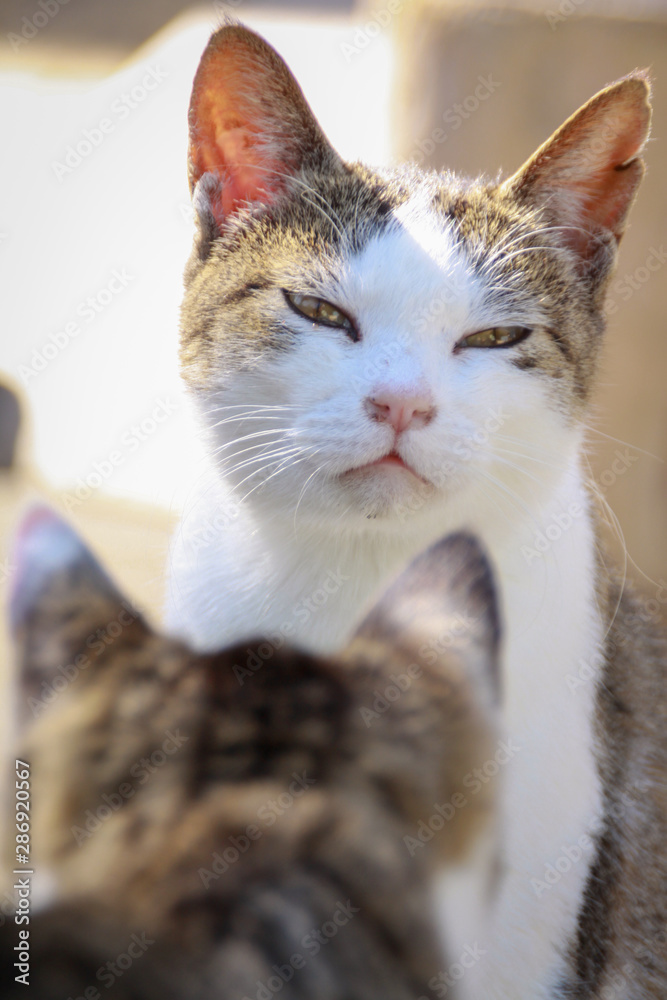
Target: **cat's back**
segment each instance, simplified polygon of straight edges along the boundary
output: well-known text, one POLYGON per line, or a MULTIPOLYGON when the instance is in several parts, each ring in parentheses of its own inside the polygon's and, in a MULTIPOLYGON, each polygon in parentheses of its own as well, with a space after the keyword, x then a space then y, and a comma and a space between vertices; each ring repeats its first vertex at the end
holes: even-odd
MULTIPOLYGON (((598 686, 595 738, 604 790, 604 813, 596 859, 588 879, 575 954, 575 965, 579 982, 595 992, 580 995, 606 996, 605 989, 626 1000, 662 997, 667 975, 667 642, 659 600, 644 597, 616 573, 607 582, 600 597, 611 625, 606 637, 604 666, 598 686)), ((567 679, 574 699, 591 678, 586 664, 567 679)))

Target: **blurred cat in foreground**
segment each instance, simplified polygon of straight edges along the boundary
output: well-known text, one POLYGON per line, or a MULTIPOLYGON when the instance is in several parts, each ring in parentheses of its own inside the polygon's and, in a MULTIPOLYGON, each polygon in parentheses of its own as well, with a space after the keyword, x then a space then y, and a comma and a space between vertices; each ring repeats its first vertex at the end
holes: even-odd
POLYGON ((26 518, 18 534, 10 615, 18 659, 16 710, 23 729, 15 751, 29 772, 31 830, 29 922, 3 927, 2 996, 10 999, 28 982, 33 1000, 110 997, 267 1000, 279 991, 282 998, 411 1000, 431 991, 452 996, 460 958, 474 966, 473 943, 464 957, 454 953, 438 907, 438 878, 482 855, 486 860, 466 896, 470 911, 483 910, 495 877, 494 844, 493 783, 483 768, 499 754, 494 728, 498 621, 491 573, 476 541, 463 533, 444 540, 419 557, 380 598, 341 657, 328 660, 266 642, 251 642, 214 654, 199 654, 151 629, 71 529, 47 509, 38 508, 26 518), (29 954, 29 978, 21 980, 21 958, 29 954))

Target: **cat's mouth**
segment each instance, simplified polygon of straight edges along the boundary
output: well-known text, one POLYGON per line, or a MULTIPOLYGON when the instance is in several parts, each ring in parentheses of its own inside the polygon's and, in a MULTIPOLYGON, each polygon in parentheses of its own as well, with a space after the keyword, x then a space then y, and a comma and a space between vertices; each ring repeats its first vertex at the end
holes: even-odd
POLYGON ((396 451, 392 451, 372 462, 349 469, 346 475, 352 473, 362 473, 370 470, 384 468, 391 468, 402 469, 421 481, 426 482, 396 451))
POLYGON ((393 451, 369 464, 365 467, 377 467, 395 465, 403 468, 410 472, 414 472, 405 462, 397 452, 393 451))

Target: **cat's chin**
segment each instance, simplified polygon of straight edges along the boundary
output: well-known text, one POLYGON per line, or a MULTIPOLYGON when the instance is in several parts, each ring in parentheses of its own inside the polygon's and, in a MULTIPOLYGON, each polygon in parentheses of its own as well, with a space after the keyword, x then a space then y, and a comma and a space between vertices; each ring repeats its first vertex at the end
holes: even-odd
POLYGON ((427 506, 438 491, 432 483, 419 475, 397 455, 393 453, 373 462, 350 469, 339 476, 339 482, 347 495, 355 500, 364 514, 368 519, 399 517, 408 509, 414 510, 427 506))

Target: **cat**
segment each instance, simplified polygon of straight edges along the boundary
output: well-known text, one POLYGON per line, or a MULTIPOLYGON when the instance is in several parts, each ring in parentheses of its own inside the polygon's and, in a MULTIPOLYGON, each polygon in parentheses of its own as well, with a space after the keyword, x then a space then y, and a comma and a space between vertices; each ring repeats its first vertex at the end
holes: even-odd
MULTIPOLYGON (((603 551, 600 514, 583 470, 585 429, 603 341, 605 293, 644 167, 641 155, 650 126, 649 81, 639 70, 605 88, 573 115, 517 172, 504 181, 471 180, 406 166, 378 171, 342 160, 325 137, 286 64, 268 44, 243 26, 228 23, 212 36, 195 76, 190 106, 189 173, 198 230, 185 275, 180 356, 182 371, 210 457, 210 473, 192 496, 173 544, 166 621, 202 651, 241 638, 256 625, 279 642, 287 635, 313 652, 331 653, 345 644, 377 589, 420 551, 447 532, 464 528, 480 537, 497 572, 504 625, 504 731, 520 749, 503 770, 503 879, 485 947, 485 958, 462 985, 464 995, 496 1000, 610 996, 620 975, 624 999, 667 994, 667 947, 655 934, 667 917, 667 829, 664 800, 664 647, 630 589, 618 580, 603 551)), ((442 895, 442 920, 458 923, 447 910, 452 893, 442 895)))
MULTIPOLYGON (((33 908, 28 929, 32 999, 114 996, 141 998, 268 1000, 272 996, 326 1000, 423 997, 429 980, 445 983, 449 968, 431 915, 430 886, 434 867, 461 865, 481 841, 493 845, 495 785, 473 774, 497 756, 498 620, 491 571, 476 541, 463 533, 446 539, 418 558, 381 598, 339 658, 320 658, 285 647, 267 652, 262 641, 204 656, 152 630, 69 527, 45 507, 28 516, 19 534, 11 615, 20 672, 17 711, 25 731, 16 758, 29 763, 33 908), (248 678, 241 662, 251 652, 262 661, 248 678)), ((1 996, 20 997, 25 984, 14 980, 18 929, 4 928, 1 996)), ((491 848, 484 892, 493 891, 495 867, 491 848)))

